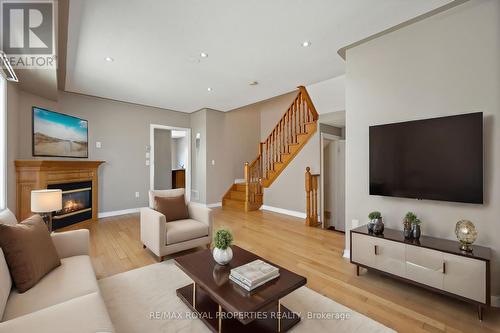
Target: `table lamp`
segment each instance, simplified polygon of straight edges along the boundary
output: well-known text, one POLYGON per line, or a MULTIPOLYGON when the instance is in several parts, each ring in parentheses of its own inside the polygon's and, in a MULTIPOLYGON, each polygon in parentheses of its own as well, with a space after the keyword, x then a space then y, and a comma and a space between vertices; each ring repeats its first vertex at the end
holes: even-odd
POLYGON ((52 232, 52 213, 62 209, 62 190, 58 189, 48 189, 44 190, 37 190, 31 191, 31 211, 34 213, 39 213, 44 219, 47 225, 49 232, 52 232))

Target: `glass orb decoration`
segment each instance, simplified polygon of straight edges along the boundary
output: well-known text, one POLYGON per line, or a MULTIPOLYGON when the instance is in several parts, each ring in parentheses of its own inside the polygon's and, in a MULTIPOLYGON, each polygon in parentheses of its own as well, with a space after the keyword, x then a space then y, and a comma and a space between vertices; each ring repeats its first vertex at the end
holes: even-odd
POLYGON ((472 252, 472 248, 471 246, 477 238, 477 233, 476 229, 474 225, 471 221, 467 220, 461 220, 457 222, 455 229, 455 233, 458 239, 461 244, 460 249, 468 252, 472 252))

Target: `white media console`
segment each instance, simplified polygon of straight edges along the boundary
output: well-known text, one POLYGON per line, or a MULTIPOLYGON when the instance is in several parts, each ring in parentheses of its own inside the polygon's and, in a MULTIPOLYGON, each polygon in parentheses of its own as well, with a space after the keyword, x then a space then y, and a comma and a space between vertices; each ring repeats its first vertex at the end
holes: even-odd
POLYGON ((425 236, 421 236, 419 240, 406 240, 401 231, 386 228, 383 235, 375 235, 368 232, 366 225, 350 231, 350 262, 357 265, 357 272, 359 276, 359 267, 372 269, 422 287, 441 293, 446 294, 477 305, 479 319, 482 320, 482 311, 484 307, 490 306, 490 271, 491 249, 474 245, 472 253, 460 250, 458 242, 449 240, 425 236))

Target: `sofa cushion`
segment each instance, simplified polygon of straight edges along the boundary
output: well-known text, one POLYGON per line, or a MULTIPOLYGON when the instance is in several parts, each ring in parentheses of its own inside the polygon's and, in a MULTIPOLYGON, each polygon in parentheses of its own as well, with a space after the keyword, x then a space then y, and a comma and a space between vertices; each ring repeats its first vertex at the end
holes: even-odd
POLYGON ((10 292, 12 287, 12 283, 10 275, 7 264, 4 257, 2 249, 0 247, 0 321, 1 321, 10 292))
POLYGON ((185 219, 166 223, 166 245, 169 245, 203 237, 208 235, 208 225, 202 222, 197 221, 192 219, 185 219))
POLYGON ((167 222, 175 221, 177 220, 188 219, 189 217, 188 209, 185 201, 184 194, 179 196, 171 197, 160 197, 162 196, 155 197, 155 210, 156 210, 164 215, 167 222))
POLYGON ((98 292, 90 294, 75 298, 67 301, 23 316, 9 321, 0 323, 0 333, 20 333, 31 332, 44 333, 67 332, 76 333, 111 332, 115 331, 104 303, 98 292))
POLYGON ((0 224, 0 246, 4 253, 14 284, 19 292, 25 292, 36 284, 41 278, 60 265, 60 260, 47 228, 42 218, 38 215, 34 215, 18 224, 14 225, 8 225, 0 224))
POLYGON ((99 290, 92 265, 89 256, 73 256, 75 257, 63 258, 61 261, 61 266, 52 271, 39 281, 34 287, 22 294, 13 289, 7 302, 3 320, 8 320, 66 301, 80 296, 95 292, 99 290))
MULTIPOLYGON (((0 321, 2 319, 6 303, 12 287, 12 282, 10 274, 2 249, 0 247, 0 321)), ((17 224, 17 220, 13 213, 10 210, 6 209, 0 212, 0 224, 13 225, 17 224)))
POLYGON ((16 225, 18 221, 17 220, 15 216, 9 209, 6 209, 0 212, 0 224, 11 225, 16 225))

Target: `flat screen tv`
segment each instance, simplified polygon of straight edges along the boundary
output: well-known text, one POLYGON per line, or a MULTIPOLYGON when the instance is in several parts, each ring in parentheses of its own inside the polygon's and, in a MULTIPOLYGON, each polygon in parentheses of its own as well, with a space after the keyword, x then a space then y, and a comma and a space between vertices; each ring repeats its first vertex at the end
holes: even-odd
POLYGON ((32 107, 32 150, 33 156, 63 157, 88 158, 88 124, 87 120, 64 114, 51 111, 37 107, 32 107))
POLYGON ((483 114, 479 112, 453 116, 373 126, 369 130, 369 163, 370 195, 374 195, 481 204, 483 203, 483 114))

